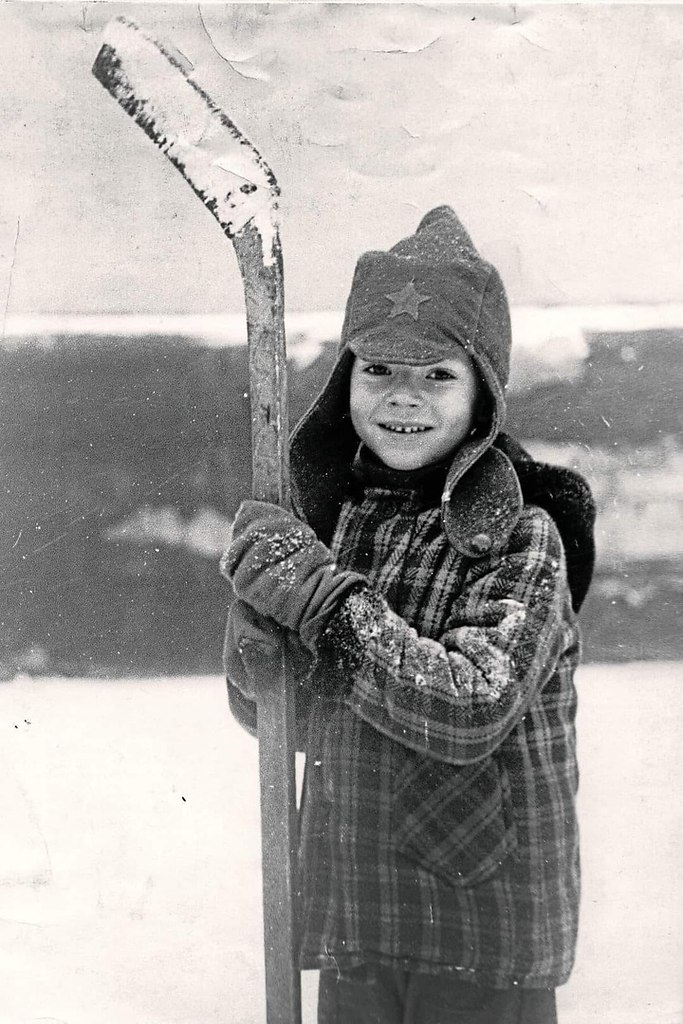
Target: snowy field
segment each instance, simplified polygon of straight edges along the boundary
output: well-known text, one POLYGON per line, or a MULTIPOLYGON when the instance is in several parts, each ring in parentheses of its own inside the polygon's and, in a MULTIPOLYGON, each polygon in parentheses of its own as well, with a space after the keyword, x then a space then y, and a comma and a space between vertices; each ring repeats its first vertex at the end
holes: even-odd
MULTIPOLYGON (((265 1020, 262 982, 256 746, 229 718, 221 678, 112 681, 20 679, 0 685, 0 828, 0 1024, 262 1024, 265 1020)), ((577 968, 569 985, 560 990, 560 1024, 683 1024, 683 903, 681 877, 683 842, 683 662, 586 667, 580 674, 581 807, 584 865, 583 919, 577 968)), ((314 1022, 315 975, 304 977, 304 1022, 314 1022)))

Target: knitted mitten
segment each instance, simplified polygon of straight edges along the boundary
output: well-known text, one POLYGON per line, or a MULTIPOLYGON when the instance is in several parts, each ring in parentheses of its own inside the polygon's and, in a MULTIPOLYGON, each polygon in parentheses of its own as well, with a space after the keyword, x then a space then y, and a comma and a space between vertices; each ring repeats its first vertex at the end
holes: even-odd
POLYGON ((285 509, 273 504, 247 500, 240 507, 234 522, 232 541, 221 561, 221 571, 232 583, 236 595, 262 614, 271 618, 281 625, 299 634, 304 645, 315 652, 319 635, 342 600, 352 590, 368 584, 366 578, 356 573, 337 569, 329 549, 318 540, 313 530, 285 509))

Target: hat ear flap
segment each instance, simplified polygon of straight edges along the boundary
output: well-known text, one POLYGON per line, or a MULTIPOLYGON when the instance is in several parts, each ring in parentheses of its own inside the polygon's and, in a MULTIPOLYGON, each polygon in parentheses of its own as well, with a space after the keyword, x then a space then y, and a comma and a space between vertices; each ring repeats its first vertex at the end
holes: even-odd
POLYGON ((322 392, 293 431, 290 441, 290 456, 292 495, 292 504, 296 513, 313 527, 320 539, 329 544, 345 496, 350 486, 352 461, 359 443, 352 424, 349 407, 350 378, 354 357, 350 350, 345 350, 338 359, 322 392))
POLYGON ((442 520, 445 533, 452 547, 462 555, 472 558, 482 558, 501 550, 507 543, 520 517, 524 505, 520 483, 511 461, 497 448, 489 447, 463 475, 452 490, 447 490, 442 508, 442 520))

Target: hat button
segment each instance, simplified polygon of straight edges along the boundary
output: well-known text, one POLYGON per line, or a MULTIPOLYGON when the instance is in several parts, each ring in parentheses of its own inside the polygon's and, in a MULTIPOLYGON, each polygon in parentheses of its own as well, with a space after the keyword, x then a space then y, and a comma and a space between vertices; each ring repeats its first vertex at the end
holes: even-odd
POLYGON ((482 555, 490 551, 492 544, 492 540, 489 534, 485 533, 479 533, 472 537, 471 542, 471 547, 474 553, 482 555))

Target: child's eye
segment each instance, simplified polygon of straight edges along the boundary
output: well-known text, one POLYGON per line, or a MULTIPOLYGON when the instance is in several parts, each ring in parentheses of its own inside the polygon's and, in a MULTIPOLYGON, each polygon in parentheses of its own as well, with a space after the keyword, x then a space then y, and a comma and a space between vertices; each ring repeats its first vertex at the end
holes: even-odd
POLYGON ((453 372, 443 368, 435 368, 426 375, 426 379, 439 380, 457 380, 457 375, 453 372))
POLYGON ((363 372, 367 374, 380 376, 383 375, 390 375, 390 370, 385 364, 369 364, 363 368, 363 372))

